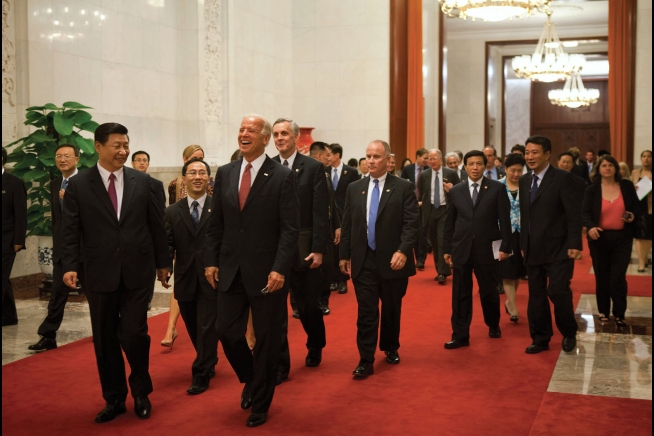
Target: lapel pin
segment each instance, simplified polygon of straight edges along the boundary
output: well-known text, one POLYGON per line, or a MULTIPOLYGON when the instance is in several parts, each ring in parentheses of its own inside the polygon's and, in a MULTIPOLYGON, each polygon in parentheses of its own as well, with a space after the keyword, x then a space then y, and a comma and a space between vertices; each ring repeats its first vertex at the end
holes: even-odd
POLYGON ((208 213, 212 212, 211 211, 211 209, 208 209, 208 213))
POLYGON ((386 192, 390 192, 390 189, 387 189, 386 192))
POLYGON ((365 191, 362 191, 362 194, 365 194, 365 191))
POLYGON ((343 174, 347 174, 347 170, 345 170, 344 169, 343 174))
POLYGON ((488 189, 488 186, 483 187, 486 189, 488 189))
POLYGON ((269 173, 264 173, 264 177, 265 175, 267 178, 268 174, 269 173))
POLYGON ((299 169, 296 169, 296 172, 299 172, 299 169))

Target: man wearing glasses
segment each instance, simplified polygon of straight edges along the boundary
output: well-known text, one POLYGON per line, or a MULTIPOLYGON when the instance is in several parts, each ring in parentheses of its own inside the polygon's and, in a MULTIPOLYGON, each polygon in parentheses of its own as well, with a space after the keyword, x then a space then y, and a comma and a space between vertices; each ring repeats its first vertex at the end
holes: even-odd
MULTIPOLYGON (((57 348, 56 334, 63 320, 64 310, 69 294, 69 288, 64 284, 61 257, 61 243, 60 234, 64 195, 70 179, 78 174, 77 166, 79 162, 80 150, 74 145, 62 144, 55 150, 55 163, 62 175, 52 180, 50 184, 51 194, 50 200, 53 235, 53 262, 54 266, 53 287, 49 300, 47 316, 38 329, 38 333, 42 338, 36 343, 28 346, 29 350, 40 352, 57 348)), ((83 267, 80 265, 79 271, 84 271, 83 267)), ((82 276, 79 281, 83 283, 82 276)))

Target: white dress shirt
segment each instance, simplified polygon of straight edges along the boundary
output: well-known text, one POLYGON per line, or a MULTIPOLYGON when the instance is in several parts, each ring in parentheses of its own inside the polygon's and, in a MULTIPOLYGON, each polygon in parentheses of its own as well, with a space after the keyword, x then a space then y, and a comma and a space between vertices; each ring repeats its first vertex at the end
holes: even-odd
MULTIPOLYGON (((544 169, 539 173, 534 175, 538 177, 537 183, 537 185, 539 188, 541 183, 543 179, 543 178, 550 167, 550 164, 548 164, 545 169, 544 169)), ((533 180, 532 183, 533 185, 533 180)))
MULTIPOLYGON (((251 162, 249 162, 252 166, 250 170, 251 177, 250 186, 254 183, 257 175, 267 156, 264 152, 263 154, 258 157, 251 162)), ((240 170, 239 183, 238 187, 240 192, 241 182, 248 162, 244 159, 243 160, 240 170)))
POLYGON ((469 178, 468 179, 469 190, 471 198, 472 198, 474 190, 473 183, 476 183, 477 185, 477 191, 479 196, 482 181, 483 177, 476 181, 476 182, 469 178))
POLYGON ((439 206, 446 205, 446 199, 444 189, 442 184, 443 182, 443 166, 437 171, 431 169, 431 194, 430 196, 431 204, 434 205, 436 204, 434 196, 435 191, 435 187, 436 175, 438 175, 440 185, 439 188, 439 192, 440 196, 438 204, 439 206))
POLYGON ((387 178, 387 173, 384 173, 384 175, 377 179, 376 179, 371 176, 370 179, 368 191, 367 196, 366 216, 366 220, 367 224, 369 220, 370 206, 372 197, 372 193, 374 189, 374 180, 378 180, 379 195, 379 199, 381 199, 386 178, 387 178))
POLYGON ((62 186, 64 181, 68 181, 69 182, 72 177, 76 176, 79 172, 77 168, 76 168, 74 172, 69 176, 67 178, 63 178, 62 181, 62 186))
POLYGON ((199 205, 198 204, 198 208, 199 216, 203 215, 202 214, 203 209, 207 196, 206 192, 204 195, 196 200, 195 200, 189 195, 187 198, 189 209, 189 213, 191 213, 193 209, 192 202, 197 201, 199 205))
MULTIPOLYGON (((121 168, 113 173, 115 176, 114 185, 116 193, 117 199, 117 218, 120 219, 120 215, 122 207, 122 203, 124 186, 124 170, 121 166, 121 168)), ((110 182, 109 178, 112 173, 101 167, 98 162, 97 167, 105 187, 108 190, 110 182)))
POLYGON ((338 181, 339 179, 339 182, 342 177, 344 165, 343 161, 341 161, 341 163, 336 167, 332 167, 331 179, 333 182, 334 176, 334 172, 335 170, 338 175, 338 181))
POLYGON ((286 159, 279 155, 280 159, 280 163, 281 162, 283 166, 283 164, 285 160, 287 161, 289 169, 290 168, 294 167, 293 166, 294 161, 297 155, 297 149, 290 157, 286 159))

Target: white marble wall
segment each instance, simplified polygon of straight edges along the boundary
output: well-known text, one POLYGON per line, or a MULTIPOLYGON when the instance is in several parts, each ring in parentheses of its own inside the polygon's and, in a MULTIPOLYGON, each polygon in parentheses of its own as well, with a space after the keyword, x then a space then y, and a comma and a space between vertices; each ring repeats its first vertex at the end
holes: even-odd
POLYGON ((634 166, 640 166, 640 153, 647 149, 652 150, 652 28, 652 0, 639 0, 637 16, 636 62, 635 117, 634 166))
POLYGON ((294 0, 292 14, 293 23, 292 44, 293 74, 292 86, 293 104, 293 115, 300 125, 316 127, 312 135, 314 139, 331 143, 338 142, 344 147, 344 159, 364 157, 366 144, 375 139, 389 139, 389 78, 390 42, 389 38, 390 10, 389 0, 294 0))
MULTIPOLYGON (((425 134, 424 139, 425 149, 438 148, 439 128, 439 73, 441 67, 439 63, 439 22, 440 8, 437 0, 423 0, 423 83, 424 105, 424 128, 425 134)), ((413 156, 408 156, 413 160, 413 156)))
POLYGON ((506 122, 506 135, 505 139, 506 148, 503 153, 509 154, 514 144, 524 144, 524 142, 530 135, 530 103, 531 81, 524 79, 508 79, 506 82, 506 104, 505 108, 506 122))

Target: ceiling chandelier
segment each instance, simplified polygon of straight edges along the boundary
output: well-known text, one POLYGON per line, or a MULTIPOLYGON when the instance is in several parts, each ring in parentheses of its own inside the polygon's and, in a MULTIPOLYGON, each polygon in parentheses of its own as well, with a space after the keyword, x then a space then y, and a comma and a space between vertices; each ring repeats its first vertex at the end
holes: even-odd
POLYGON ((551 11, 547 11, 547 21, 533 55, 523 55, 514 57, 512 61, 512 66, 517 76, 521 78, 528 78, 532 80, 543 82, 552 82, 570 77, 571 74, 580 72, 585 64, 585 56, 580 54, 569 54, 565 53, 557 34, 554 25, 551 21, 551 11))
POLYGON ((552 104, 573 108, 577 108, 583 106, 588 106, 597 102, 600 95, 599 89, 589 89, 584 87, 581 77, 579 73, 574 73, 566 79, 563 89, 554 89, 549 91, 548 96, 552 104))
POLYGON ((529 16, 535 11, 539 11, 549 4, 550 0, 438 0, 441 4, 441 11, 451 17, 457 17, 465 19, 470 16, 474 22, 477 18, 485 21, 495 22, 520 17, 529 16))

